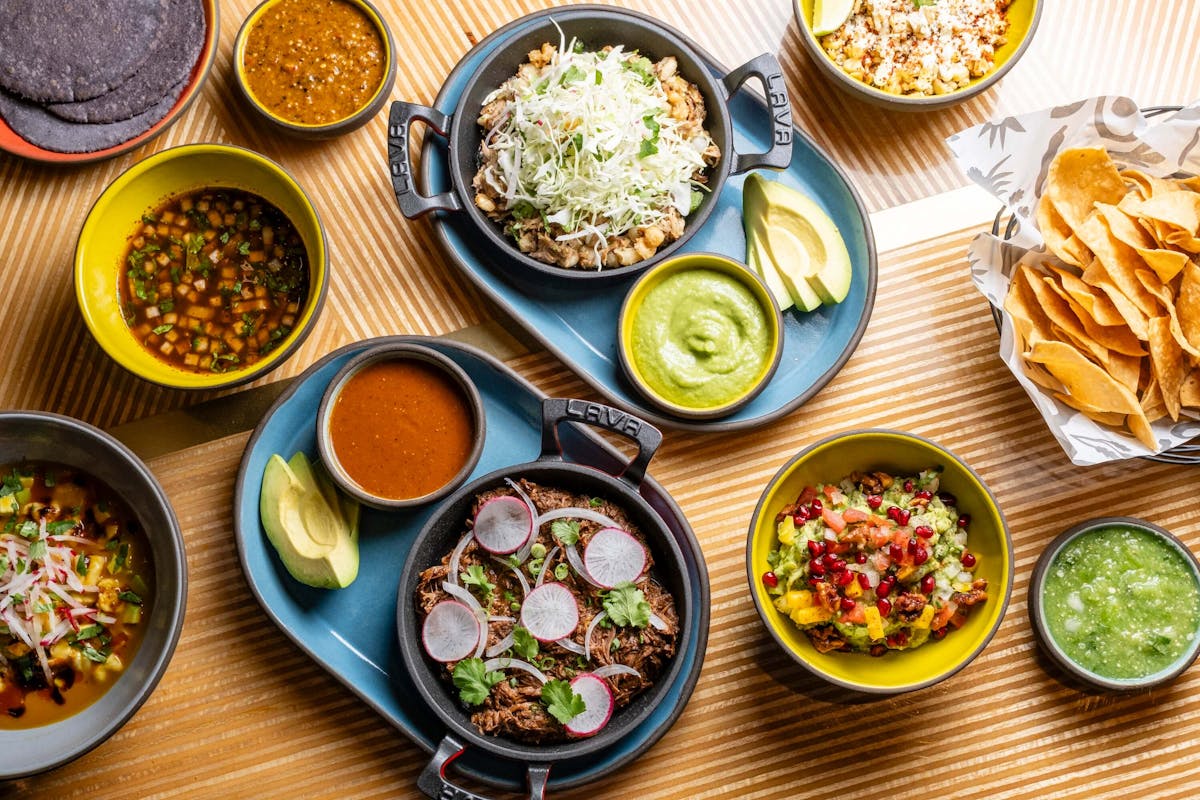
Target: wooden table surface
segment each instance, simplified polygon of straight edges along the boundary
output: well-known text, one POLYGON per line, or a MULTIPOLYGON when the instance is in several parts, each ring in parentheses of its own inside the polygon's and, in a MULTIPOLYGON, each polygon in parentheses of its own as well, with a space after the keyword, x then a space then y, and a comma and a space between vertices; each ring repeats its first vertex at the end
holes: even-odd
MULTIPOLYGON (((1026 614, 1025 592, 1032 565, 1048 540, 1077 520, 1103 514, 1134 514, 1163 525, 1200 550, 1196 468, 1137 461, 1087 469, 1072 466, 997 357, 997 337, 985 304, 968 281, 964 248, 995 210, 957 171, 943 142, 947 135, 1001 113, 1026 111, 1095 94, 1127 94, 1143 105, 1186 102, 1200 93, 1200 62, 1195 47, 1200 5, 1186 1, 1058 0, 1047 2, 1039 33, 1025 57, 994 90, 948 111, 908 116, 874 109, 832 89, 803 51, 790 3, 783 0, 626 0, 692 36, 728 66, 768 49, 784 63, 796 122, 846 168, 868 205, 880 245, 878 297, 864 340, 840 374, 801 410, 750 434, 669 434, 651 470, 680 503, 702 543, 712 584, 712 624, 705 664, 691 702, 665 739, 619 774, 560 797, 1040 798, 1197 797, 1200 788, 1200 669, 1153 693, 1090 696, 1063 685, 1039 659, 1026 614), (864 426, 896 427, 936 439, 968 461, 992 487, 1012 527, 1016 572, 1011 605, 993 642, 968 668, 934 688, 866 702, 810 677, 783 655, 762 629, 746 589, 743 556, 748 519, 765 481, 796 451, 828 433, 864 426)), ((0 786, 0 797, 95 798, 416 797, 415 779, 427 756, 292 645, 269 621, 250 594, 237 562, 231 519, 234 474, 255 415, 236 434, 210 440, 201 414, 182 413, 179 441, 152 440, 139 421, 197 406, 226 413, 211 397, 155 388, 124 373, 92 342, 75 307, 69 273, 75 238, 93 199, 119 172, 159 149, 196 141, 234 142, 284 163, 314 195, 328 228, 334 270, 329 300, 312 336, 288 363, 258 384, 277 384, 345 342, 391 333, 448 335, 482 344, 549 394, 593 398, 591 390, 549 355, 505 336, 506 326, 440 253, 427 222, 409 223, 396 210, 384 164, 385 114, 352 135, 328 143, 298 144, 252 122, 232 91, 230 60, 234 35, 253 0, 222 0, 219 53, 203 94, 178 123, 153 143, 103 164, 57 169, 0 155, 0 404, 68 413, 119 433, 142 450, 175 505, 185 535, 191 579, 183 637, 161 685, 130 723, 94 752, 54 772, 0 786)), ((461 54, 495 27, 547 3, 375 0, 396 33, 400 62, 393 98, 430 102, 461 54)))

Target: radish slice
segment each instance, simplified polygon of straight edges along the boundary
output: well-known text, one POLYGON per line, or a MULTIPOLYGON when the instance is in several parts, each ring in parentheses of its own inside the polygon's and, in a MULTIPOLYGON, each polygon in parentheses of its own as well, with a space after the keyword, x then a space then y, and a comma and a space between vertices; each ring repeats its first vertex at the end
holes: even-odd
POLYGON ((535 587, 540 587, 543 583, 552 559, 557 553, 560 548, 556 545, 547 554, 544 559, 542 567, 535 581, 535 587))
POLYGON ((517 551, 529 540, 533 532, 533 518, 527 505, 518 498, 506 495, 494 498, 485 502, 476 515, 473 526, 474 536, 481 547, 494 554, 508 554, 517 551))
POLYGON ((540 530, 543 525, 557 519, 580 519, 597 523, 606 527, 617 528, 621 527, 609 517, 591 509, 576 507, 567 507, 551 510, 541 515, 536 519, 535 529, 540 530))
POLYGON ((454 549, 448 566, 447 581, 453 585, 458 586, 459 582, 458 576, 461 557, 468 543, 470 542, 474 535, 472 531, 467 531, 461 538, 454 549))
POLYGON ((570 638, 562 638, 555 641, 555 644, 569 651, 578 655, 585 655, 586 653, 585 647, 580 645, 570 638))
POLYGON ((604 528, 592 536, 585 549, 584 562, 587 571, 593 579, 604 588, 612 588, 623 582, 633 582, 641 575, 646 565, 647 557, 645 547, 627 532, 617 528, 604 528))
POLYGON ((514 631, 510 633, 494 645, 486 649, 486 655, 490 658, 494 657, 505 651, 511 647, 515 640, 514 631))
POLYGON ((534 637, 543 642, 553 642, 571 635, 576 629, 579 619, 577 601, 574 595, 564 584, 554 582, 545 584, 532 590, 522 606, 520 619, 522 624, 534 637))
POLYGON ((539 680, 543 684, 548 681, 548 677, 542 672, 530 663, 512 658, 503 657, 499 658, 492 658, 484 663, 484 668, 489 671, 496 670, 515 669, 519 669, 529 673, 539 680))
POLYGON ((497 557, 492 558, 497 564, 510 569, 514 574, 521 586, 523 591, 522 598, 528 594, 530 590, 530 585, 522 570, 519 566, 514 566, 505 559, 497 557))
POLYGON ((623 664, 614 663, 602 666, 592 671, 592 674, 604 678, 608 678, 617 675, 628 675, 640 678, 642 674, 637 669, 623 664))
POLYGON ((478 658, 482 655, 488 639, 488 614, 468 590, 460 586, 443 582, 442 589, 453 597, 465 604, 476 617, 478 630, 478 639, 473 657, 478 658))
POLYGON ((660 631, 668 631, 668 624, 660 617, 652 612, 649 616, 649 621, 650 625, 660 631))
POLYGON ((614 696, 604 679, 593 674, 586 673, 576 677, 570 682, 571 689, 583 699, 586 709, 565 725, 567 731, 573 735, 582 737, 594 735, 604 727, 611 717, 615 704, 614 696))
POLYGON ((462 603, 454 600, 446 600, 435 605, 423 622, 422 639, 425 649, 429 656, 440 662, 452 662, 467 658, 475 651, 483 631, 475 614, 471 609, 462 603))
POLYGON ((574 544, 567 546, 566 551, 567 557, 569 562, 578 575, 591 585, 600 588, 609 588, 602 586, 590 576, 584 564, 583 560, 574 544))
POLYGON ((607 618, 607 613, 602 611, 593 618, 587 629, 585 634, 584 645, 585 652, 584 653, 586 660, 591 660, 591 652, 590 645, 593 632, 600 622, 607 618))

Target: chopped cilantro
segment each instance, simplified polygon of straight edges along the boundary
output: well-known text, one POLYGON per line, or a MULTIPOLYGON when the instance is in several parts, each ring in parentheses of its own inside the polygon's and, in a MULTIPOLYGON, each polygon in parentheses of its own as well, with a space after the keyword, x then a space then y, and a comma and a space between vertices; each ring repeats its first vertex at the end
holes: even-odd
POLYGON ((480 565, 470 565, 465 572, 460 574, 461 581, 470 586, 475 586, 482 590, 485 594, 490 594, 495 589, 495 585, 488 580, 483 567, 480 565))
POLYGON ((499 672, 486 670, 483 660, 476 658, 461 660, 455 667, 452 674, 453 683, 459 690, 459 695, 463 702, 469 705, 478 705, 484 702, 490 694, 491 687, 503 680, 503 675, 499 672))
POLYGON ((613 589, 606 593, 603 602, 604 608, 610 619, 617 625, 624 626, 644 627, 649 624, 650 607, 642 591, 629 582, 622 582, 613 589))
POLYGON ((549 680, 542 688, 541 695, 542 701, 546 704, 548 712, 564 725, 568 723, 586 710, 586 705, 582 697, 573 691, 567 681, 561 680, 549 680))
POLYGON ((539 654, 539 642, 523 627, 519 626, 515 626, 513 630, 513 635, 514 639, 512 647, 513 652, 527 660, 532 660, 539 654))
POLYGON ((40 561, 46 558, 48 548, 45 540, 40 539, 30 543, 28 556, 31 561, 40 561))
POLYGON ((250 243, 247 241, 242 241, 238 246, 238 250, 239 254, 244 255, 248 255, 250 251, 250 243))
POLYGON ((152 331, 154 334, 161 335, 166 333, 173 329, 174 325, 172 324, 163 324, 153 328, 152 331))
POLYGON ((76 520, 68 519, 66 520, 59 520, 48 524, 47 527, 48 534, 53 535, 63 535, 68 534, 77 528, 80 523, 76 520))
POLYGON ((551 531, 553 536, 564 546, 568 546, 576 544, 579 539, 580 523, 575 520, 556 520, 551 523, 551 531))
POLYGON ((131 591, 123 591, 118 594, 118 598, 123 601, 139 606, 143 604, 142 598, 137 594, 131 591))

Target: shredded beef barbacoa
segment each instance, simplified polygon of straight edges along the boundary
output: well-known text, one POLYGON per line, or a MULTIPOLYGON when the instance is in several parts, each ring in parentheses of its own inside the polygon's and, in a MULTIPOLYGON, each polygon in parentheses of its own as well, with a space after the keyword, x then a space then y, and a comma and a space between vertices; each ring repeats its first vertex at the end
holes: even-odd
MULTIPOLYGON (((554 643, 541 643, 535 664, 551 679, 567 680, 607 664, 620 663, 638 670, 641 678, 625 674, 607 677, 618 710, 655 682, 676 652, 679 622, 672 595, 650 575, 654 563, 648 554, 646 570, 636 584, 641 589, 652 612, 667 624, 665 632, 652 627, 617 626, 604 619, 592 632, 590 662, 554 643)), ((541 701, 541 683, 525 671, 509 670, 481 705, 470 707, 472 722, 484 733, 540 744, 568 740, 566 729, 548 713, 541 701)), ((472 539, 461 554, 459 572, 466 572, 471 565, 482 565, 488 580, 495 585, 489 604, 479 591, 473 592, 491 615, 519 618, 520 611, 512 606, 523 599, 523 588, 504 558, 491 555, 472 539)), ((645 545, 645 538, 623 509, 604 498, 595 498, 520 480, 519 484, 541 513, 564 507, 590 508, 609 517, 645 545)), ((579 624, 570 638, 580 645, 594 617, 603 611, 603 591, 582 580, 571 568, 562 582, 575 594, 579 607, 579 624)), ((441 587, 447 576, 451 551, 447 551, 440 563, 423 571, 414 594, 421 618, 449 596, 441 587)), ((517 494, 507 486, 477 495, 464 534, 484 502, 499 496, 517 494)), ((495 622, 489 625, 489 648, 510 634, 515 623, 495 622)), ((579 553, 602 524, 580 520, 579 553)), ((549 553, 556 545, 549 522, 536 534, 549 553)), ((547 566, 547 581, 552 580, 556 565, 569 563, 561 547, 547 566)), ((442 676, 450 686, 456 662, 443 665, 442 676)), ((531 587, 536 578, 522 565, 531 587)))

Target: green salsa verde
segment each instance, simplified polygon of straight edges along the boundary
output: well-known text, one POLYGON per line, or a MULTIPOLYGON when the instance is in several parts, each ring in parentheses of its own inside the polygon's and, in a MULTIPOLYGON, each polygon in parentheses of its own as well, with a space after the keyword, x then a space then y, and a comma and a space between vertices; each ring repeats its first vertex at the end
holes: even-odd
POLYGON ((636 370, 654 393, 670 403, 689 408, 702 409, 716 408, 737 400, 755 385, 764 373, 771 355, 770 333, 766 310, 752 292, 733 276, 711 269, 694 269, 671 274, 648 291, 633 319, 631 349, 636 370))
POLYGON ((1200 586, 1189 561, 1167 541, 1148 531, 1118 525, 1090 530, 1071 541, 1056 554, 1047 571, 1042 592, 1043 617, 1052 639, 1069 659, 1090 672, 1108 679, 1137 679, 1151 676, 1172 666, 1191 647, 1200 628, 1200 586))

